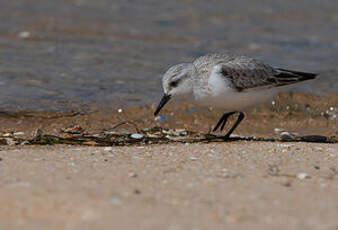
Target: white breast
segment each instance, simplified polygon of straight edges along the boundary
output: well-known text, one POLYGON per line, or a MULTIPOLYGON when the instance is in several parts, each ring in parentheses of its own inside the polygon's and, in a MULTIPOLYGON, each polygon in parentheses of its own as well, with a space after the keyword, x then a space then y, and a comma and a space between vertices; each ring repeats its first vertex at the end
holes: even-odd
POLYGON ((217 64, 213 69, 210 74, 207 87, 201 87, 198 89, 194 90, 194 94, 196 103, 205 106, 210 106, 223 109, 226 111, 232 111, 239 110, 262 103, 272 99, 279 90, 273 89, 262 89, 244 90, 239 92, 232 87, 231 81, 221 74, 221 66, 217 64))

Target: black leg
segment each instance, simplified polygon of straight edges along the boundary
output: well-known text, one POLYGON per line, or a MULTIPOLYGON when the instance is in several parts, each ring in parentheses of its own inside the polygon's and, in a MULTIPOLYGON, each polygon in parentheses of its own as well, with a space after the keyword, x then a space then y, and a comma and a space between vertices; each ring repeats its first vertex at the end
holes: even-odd
POLYGON ((223 114, 222 116, 217 123, 213 130, 214 133, 223 122, 226 115, 227 114, 223 114))
POLYGON ((237 112, 231 112, 227 113, 225 118, 224 119, 221 127, 220 129, 222 132, 226 124, 229 117, 236 113, 237 112))
POLYGON ((233 126, 223 138, 224 139, 228 139, 232 133, 240 123, 243 119, 244 118, 244 114, 242 112, 238 112, 239 114, 239 115, 237 120, 233 126))
POLYGON ((233 115, 233 114, 237 112, 228 112, 230 113, 226 113, 222 115, 222 116, 218 122, 213 130, 214 133, 219 127, 221 124, 221 130, 223 130, 229 116, 233 115))

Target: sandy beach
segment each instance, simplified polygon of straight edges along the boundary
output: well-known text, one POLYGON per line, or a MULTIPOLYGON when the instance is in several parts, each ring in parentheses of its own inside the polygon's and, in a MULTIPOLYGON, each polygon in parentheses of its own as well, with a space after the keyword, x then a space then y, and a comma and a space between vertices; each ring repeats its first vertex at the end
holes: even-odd
POLYGON ((87 147, 60 145, 48 146, 2 146, 0 153, 0 185, 0 229, 171 229, 223 229, 227 227, 234 229, 338 229, 337 215, 338 203, 337 191, 338 187, 338 144, 249 142, 241 141, 237 142, 201 144, 177 144, 118 147, 87 147))
POLYGON ((64 0, 0 1, 0 80, 0 230, 21 229, 25 230, 50 229, 80 230, 105 229, 186 230, 223 229, 338 230, 338 41, 338 1, 271 1, 249 0, 186 1, 64 0), (298 84, 262 105, 244 109, 245 118, 234 132, 231 140, 215 139, 229 130, 236 117, 229 119, 224 131, 212 131, 222 114, 231 111, 218 110, 210 106, 201 107, 173 98, 155 118, 154 112, 163 94, 161 79, 164 72, 174 64, 190 62, 205 54, 225 51, 254 58, 274 67, 318 74, 318 79, 298 84))

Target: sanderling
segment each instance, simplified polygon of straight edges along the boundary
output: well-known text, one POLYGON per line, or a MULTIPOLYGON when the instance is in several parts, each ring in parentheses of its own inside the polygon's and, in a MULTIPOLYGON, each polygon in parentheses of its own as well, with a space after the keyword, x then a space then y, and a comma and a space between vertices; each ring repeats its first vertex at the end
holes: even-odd
POLYGON ((222 132, 229 116, 239 113, 237 120, 223 138, 227 139, 243 119, 244 115, 242 109, 264 102, 273 97, 281 89, 298 82, 314 79, 316 74, 278 68, 274 68, 255 59, 247 57, 225 53, 226 54, 210 54, 197 58, 193 63, 184 63, 172 66, 163 76, 162 83, 164 94, 154 114, 156 116, 167 102, 173 97, 191 97, 196 105, 209 106, 223 109, 225 112, 212 131, 216 131, 219 127, 222 132))

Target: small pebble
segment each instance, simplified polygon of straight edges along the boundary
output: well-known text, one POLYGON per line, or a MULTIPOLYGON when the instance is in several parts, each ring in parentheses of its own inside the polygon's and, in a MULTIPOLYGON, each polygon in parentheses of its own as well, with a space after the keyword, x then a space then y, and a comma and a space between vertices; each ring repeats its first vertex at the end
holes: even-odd
POLYGON ((297 178, 301 180, 305 179, 309 179, 312 177, 306 173, 298 173, 297 176, 297 178))
POLYGON ((136 178, 138 176, 137 173, 133 172, 132 171, 129 175, 129 177, 136 178))
POLYGON ((20 32, 18 36, 21 38, 29 38, 31 35, 31 33, 27 31, 24 31, 20 32))
POLYGON ((322 188, 324 188, 328 186, 327 184, 323 183, 321 183, 320 186, 322 188))
POLYGON ((24 135, 24 132, 14 132, 13 135, 17 136, 22 135, 24 135))
POLYGON ((274 131, 275 133, 279 133, 282 132, 282 129, 278 128, 275 128, 274 131))
POLYGON ((182 136, 185 136, 189 133, 184 129, 175 129, 175 130, 178 134, 182 136))
POLYGON ((291 144, 277 144, 278 147, 288 148, 294 146, 291 144))
POLYGON ((171 135, 167 135, 164 137, 170 140, 175 140, 175 138, 170 136, 171 135))
POLYGON ((111 198, 109 201, 110 204, 115 205, 122 205, 123 203, 121 199, 117 198, 111 198))
POLYGON ((190 157, 190 160, 195 161, 199 158, 194 157, 190 157))
POLYGON ((107 151, 112 151, 113 148, 111 147, 106 147, 102 150, 107 151))
POLYGON ((104 131, 104 134, 111 135, 112 134, 116 134, 116 132, 114 131, 104 131))
POLYGON ((132 133, 130 137, 134 139, 142 139, 144 136, 142 134, 134 133, 133 135, 132 133))
POLYGON ((154 120, 157 122, 167 122, 168 120, 168 116, 164 114, 160 114, 159 116, 156 116, 154 120))

